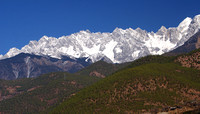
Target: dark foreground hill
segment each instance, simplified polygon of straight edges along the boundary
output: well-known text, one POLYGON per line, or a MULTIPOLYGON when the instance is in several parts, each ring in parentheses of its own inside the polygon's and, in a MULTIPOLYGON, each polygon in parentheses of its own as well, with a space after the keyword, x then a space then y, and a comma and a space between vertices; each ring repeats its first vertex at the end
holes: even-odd
POLYGON ((13 80, 0 80, 0 113, 20 113, 18 114, 27 113, 38 113, 55 106, 59 103, 73 95, 78 91, 83 88, 92 84, 98 81, 100 78, 88 76, 84 76, 76 75, 62 72, 59 72, 55 73, 51 73, 40 76, 36 78, 23 79, 13 80))
MULTIPOLYGON (((171 57, 155 56, 149 56, 138 60, 122 70, 119 71, 110 76, 105 78, 93 85, 84 89, 79 92, 74 96, 67 100, 62 103, 50 112, 53 113, 132 113, 136 112, 140 113, 149 112, 155 113, 159 112, 176 111, 179 113, 192 110, 198 110, 200 107, 200 71, 194 67, 188 68, 182 67, 179 60, 180 56, 176 58, 171 57)), ((198 51, 183 56, 188 56, 192 55, 198 58, 200 56, 194 53, 200 53, 198 49, 198 51)), ((198 61, 193 61, 190 63, 199 64, 200 60, 195 59, 198 61)))

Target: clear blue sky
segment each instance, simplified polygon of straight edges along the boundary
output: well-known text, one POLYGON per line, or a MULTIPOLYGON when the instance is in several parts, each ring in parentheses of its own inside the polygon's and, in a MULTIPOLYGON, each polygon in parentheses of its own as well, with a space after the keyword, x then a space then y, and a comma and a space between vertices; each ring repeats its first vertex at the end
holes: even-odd
POLYGON ((117 27, 125 29, 130 27, 134 29, 139 27, 148 31, 156 31, 163 25, 167 27, 173 27, 178 25, 184 18, 189 17, 193 17, 198 14, 200 14, 200 0, 0 0, 0 54, 5 54, 10 48, 15 47, 21 49, 24 45, 28 44, 30 40, 38 40, 44 35, 58 37, 65 35, 69 35, 73 33, 88 29, 92 32, 111 32, 117 27))

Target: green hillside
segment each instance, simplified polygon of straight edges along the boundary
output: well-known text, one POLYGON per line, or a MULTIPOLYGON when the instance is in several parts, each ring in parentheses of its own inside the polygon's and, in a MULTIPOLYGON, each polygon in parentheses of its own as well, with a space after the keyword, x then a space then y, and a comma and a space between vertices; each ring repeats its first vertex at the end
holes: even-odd
POLYGON ((105 76, 107 76, 122 68, 128 64, 129 63, 123 64, 111 64, 101 61, 98 62, 93 64, 83 69, 79 72, 74 74, 65 73, 63 72, 59 72, 51 73, 40 76, 36 78, 23 79, 13 80, 0 80, 0 114, 1 112, 8 113, 36 113, 44 111, 50 108, 50 109, 54 107, 65 99, 69 98, 81 89, 86 87, 98 81, 103 78, 98 78, 98 76, 90 76, 90 73, 95 71, 105 76))
POLYGON ((102 61, 99 61, 95 63, 85 68, 84 68, 75 74, 82 75, 90 75, 93 71, 94 73, 94 71, 99 73, 105 76, 111 75, 113 73, 129 65, 130 63, 117 64, 113 64, 102 61))
POLYGON ((144 57, 130 63, 120 64, 110 64, 100 61, 89 66, 83 69, 78 73, 72 74, 61 72, 45 74, 36 78, 23 79, 6 81, 7 80, 0 80, 0 113, 37 113, 41 112, 46 113, 130 113, 137 112, 139 113, 150 112, 154 113, 164 111, 171 111, 169 107, 183 107, 179 110, 190 112, 194 110, 199 113, 198 106, 200 109, 200 71, 198 69, 200 65, 200 59, 198 59, 200 55, 200 49, 187 54, 175 57, 157 56, 150 56, 144 57), (96 72, 106 77, 102 79, 90 74, 96 72))
MULTIPOLYGON (((95 84, 80 91, 76 95, 65 101, 58 106, 50 112, 53 113, 130 113, 137 112, 141 113, 146 112, 151 112, 168 111, 169 109, 165 107, 176 107, 174 106, 183 107, 189 107, 191 103, 195 103, 195 105, 200 103, 200 71, 195 69, 189 68, 185 68, 176 63, 172 62, 177 58, 175 57, 149 56, 144 58, 137 60, 127 67, 112 75, 103 79, 95 84)), ((195 106, 191 108, 196 108, 195 106)))
POLYGON ((94 83, 100 79, 100 78, 88 76, 83 76, 66 73, 62 72, 57 72, 59 73, 51 73, 40 76, 36 78, 23 79, 17 80, 12 80, 8 81, 2 80, 0 82, 0 97, 2 101, 0 103, 0 113, 38 113, 47 109, 55 106, 60 102, 72 96, 76 92, 85 87, 94 83))

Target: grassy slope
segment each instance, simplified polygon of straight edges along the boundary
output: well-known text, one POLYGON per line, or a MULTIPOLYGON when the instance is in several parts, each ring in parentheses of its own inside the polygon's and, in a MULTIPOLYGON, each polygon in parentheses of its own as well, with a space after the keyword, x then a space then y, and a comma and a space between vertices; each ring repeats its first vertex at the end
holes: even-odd
POLYGON ((80 76, 62 72, 57 72, 59 73, 51 73, 43 75, 34 79, 24 79, 7 81, 1 80, 0 84, 2 96, 7 94, 8 95, 12 95, 19 94, 14 97, 9 99, 4 100, 0 102, 0 112, 9 113, 37 113, 45 110, 48 108, 56 106, 57 104, 58 103, 67 98, 74 93, 83 88, 94 83, 99 80, 99 78, 88 76, 80 76), (15 88, 15 92, 13 94, 8 92, 7 88, 10 88, 8 87, 15 88), (21 94, 19 93, 22 92, 21 94))
POLYGON ((158 58, 153 58, 154 62, 150 61, 150 64, 145 64, 143 63, 148 63, 148 58, 141 58, 147 62, 143 62, 139 60, 133 64, 118 72, 98 82, 92 86, 86 88, 81 91, 70 99, 64 102, 53 110, 52 113, 78 113, 82 112, 87 113, 97 112, 97 113, 101 112, 103 113, 108 112, 112 113, 123 112, 134 112, 144 110, 148 111, 152 109, 161 109, 164 107, 168 106, 183 105, 185 102, 196 99, 191 95, 195 93, 188 93, 188 90, 191 89, 195 91, 200 91, 200 72, 197 70, 189 68, 184 68, 172 62, 173 58, 164 59, 164 62, 158 55, 158 58), (138 66, 138 64, 143 64, 143 65, 138 66))

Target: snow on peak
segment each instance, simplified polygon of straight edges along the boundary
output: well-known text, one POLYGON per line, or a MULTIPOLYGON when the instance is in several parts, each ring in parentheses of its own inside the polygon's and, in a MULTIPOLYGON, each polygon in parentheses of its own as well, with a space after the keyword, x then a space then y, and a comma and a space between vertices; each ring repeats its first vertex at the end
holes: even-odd
POLYGON ((139 28, 137 28, 134 30, 139 32, 140 31, 144 31, 146 30, 142 30, 142 29, 138 27, 139 28))
MULTIPOLYGON (((167 28, 163 26, 161 26, 161 28, 155 33, 158 35, 162 35, 166 33, 167 32, 167 28)), ((153 32, 152 34, 154 34, 153 32)))
POLYGON ((88 30, 83 30, 79 32, 85 34, 90 34, 91 33, 90 30, 86 29, 88 30))
POLYGON ((3 59, 3 55, 0 55, 0 60, 3 59))
POLYGON ((45 35, 39 40, 44 41, 45 41, 49 39, 49 37, 45 35))
POLYGON ((168 29, 164 26, 160 26, 162 27, 158 30, 161 31, 166 32, 167 30, 168 29))
POLYGON ((114 63, 120 63, 132 61, 140 57, 152 54, 162 54, 182 45, 186 41, 199 30, 200 24, 200 15, 196 15, 193 20, 188 17, 181 22, 177 28, 174 27, 166 29, 163 25, 156 33, 152 32, 148 32, 139 28, 134 30, 131 28, 125 29, 125 30, 117 27, 112 33, 102 33, 98 32, 96 33, 92 33, 88 30, 84 31, 83 30, 77 33, 72 34, 68 36, 63 36, 59 38, 44 36, 38 41, 32 41, 27 45, 26 45, 20 50, 16 48, 10 49, 8 53, 4 56, 0 55, 0 59, 12 57, 20 53, 29 53, 44 56, 42 55, 49 56, 60 59, 63 56, 68 56, 74 58, 88 57, 94 62, 95 62, 104 58, 111 60, 114 63))
POLYGON ((114 32, 123 34, 127 31, 120 28, 116 27, 114 31, 112 32, 114 32))
POLYGON ((22 51, 14 47, 15 48, 11 48, 8 52, 7 54, 6 52, 5 58, 9 58, 14 56, 17 55, 22 52, 22 51))
POLYGON ((189 26, 192 21, 192 19, 188 17, 186 18, 179 24, 177 29, 182 33, 188 30, 189 26))
POLYGON ((193 22, 200 24, 200 14, 198 15, 196 15, 193 20, 195 21, 193 22))
POLYGON ((196 19, 200 19, 200 13, 199 15, 197 15, 193 18, 196 19))

